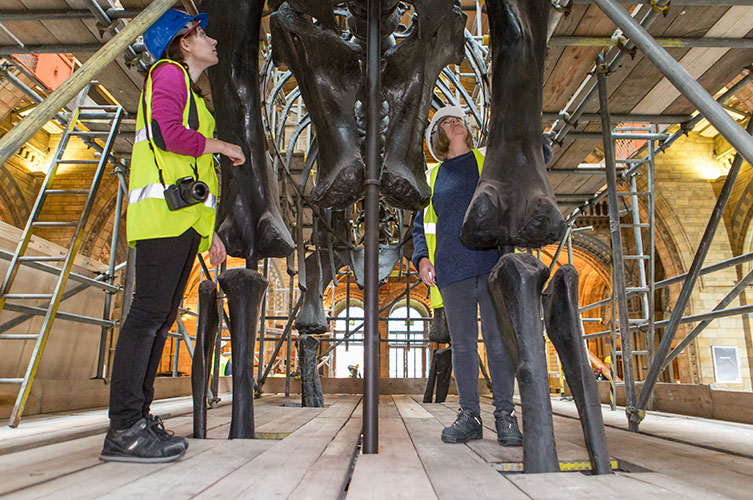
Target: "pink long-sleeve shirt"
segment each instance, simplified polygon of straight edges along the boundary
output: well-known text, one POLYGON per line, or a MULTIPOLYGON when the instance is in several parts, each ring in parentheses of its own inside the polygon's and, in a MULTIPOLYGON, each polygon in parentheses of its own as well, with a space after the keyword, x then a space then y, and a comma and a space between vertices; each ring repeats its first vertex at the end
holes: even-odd
POLYGON ((184 72, 173 64, 162 64, 152 71, 152 119, 158 122, 165 144, 165 150, 170 152, 195 157, 203 155, 207 139, 200 133, 183 126, 183 114, 188 98, 184 72))

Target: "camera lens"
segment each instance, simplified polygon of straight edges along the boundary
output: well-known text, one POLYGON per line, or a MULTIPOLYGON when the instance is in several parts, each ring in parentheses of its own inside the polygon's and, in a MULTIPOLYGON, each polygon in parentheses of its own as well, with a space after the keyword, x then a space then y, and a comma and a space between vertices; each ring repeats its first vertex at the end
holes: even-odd
POLYGON ((192 187, 191 192, 192 197, 199 202, 206 200, 209 194, 209 188, 204 182, 198 181, 193 183, 192 187))

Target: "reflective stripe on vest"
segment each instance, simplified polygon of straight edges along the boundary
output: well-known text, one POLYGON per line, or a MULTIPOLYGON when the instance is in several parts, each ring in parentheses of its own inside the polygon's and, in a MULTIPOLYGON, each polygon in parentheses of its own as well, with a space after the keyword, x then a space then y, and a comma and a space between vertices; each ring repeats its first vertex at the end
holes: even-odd
POLYGON ((202 237, 199 247, 201 253, 209 248, 214 231, 218 190, 218 181, 211 153, 196 158, 167 151, 158 147, 153 134, 146 134, 151 128, 152 72, 158 65, 171 64, 181 69, 184 76, 185 88, 188 96, 183 111, 181 125, 186 128, 192 128, 188 123, 194 123, 193 129, 209 139, 214 136, 215 122, 203 99, 192 92, 190 76, 181 65, 173 61, 161 60, 153 65, 147 77, 142 97, 139 104, 131 165, 129 201, 126 224, 128 242, 133 247, 139 240, 179 236, 192 227, 202 237), (164 199, 165 185, 173 184, 182 177, 195 177, 194 165, 198 173, 198 178, 209 186, 210 195, 204 203, 170 211, 164 199), (160 178, 158 164, 162 171, 164 185, 160 178))
MULTIPOLYGON (((430 260, 431 264, 434 265, 434 255, 436 247, 436 230, 438 218, 434 209, 430 198, 429 204, 424 210, 423 228, 430 260)), ((443 163, 441 163, 426 172, 426 179, 433 196, 434 187, 438 174, 439 169, 443 163)), ((441 295, 437 286, 430 287, 430 293, 432 308, 438 308, 443 307, 443 303, 441 295)), ((473 152, 477 164, 479 175, 480 176, 483 168, 484 160, 483 154, 474 148, 473 152)))
MULTIPOLYGON (((128 196, 129 204, 137 203, 148 198, 165 199, 164 193, 165 189, 162 185, 158 183, 150 184, 142 188, 131 190, 128 196)), ((216 207, 216 196, 209 192, 208 198, 203 203, 203 205, 214 210, 216 207)))

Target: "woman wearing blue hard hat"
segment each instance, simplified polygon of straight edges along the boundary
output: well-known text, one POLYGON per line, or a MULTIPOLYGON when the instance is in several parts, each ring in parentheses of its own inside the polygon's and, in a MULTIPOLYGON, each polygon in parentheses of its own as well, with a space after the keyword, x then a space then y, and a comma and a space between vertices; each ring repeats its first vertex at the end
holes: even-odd
POLYGON ((225 246, 214 231, 218 184, 212 153, 224 154, 239 166, 246 160, 240 147, 213 138, 215 122, 196 83, 205 69, 217 63, 216 41, 203 32, 208 20, 206 13, 194 16, 175 10, 169 10, 144 33, 144 44, 157 61, 150 69, 146 77, 138 112, 129 183, 129 204, 127 214, 127 236, 129 244, 137 249, 135 291, 130 311, 120 331, 113 362, 110 398, 110 427, 100 456, 101 460, 145 463, 166 462, 180 458, 188 447, 187 440, 166 431, 160 418, 150 414, 150 407, 154 394, 154 382, 169 328, 174 322, 196 254, 208 250, 212 266, 225 259, 225 246))

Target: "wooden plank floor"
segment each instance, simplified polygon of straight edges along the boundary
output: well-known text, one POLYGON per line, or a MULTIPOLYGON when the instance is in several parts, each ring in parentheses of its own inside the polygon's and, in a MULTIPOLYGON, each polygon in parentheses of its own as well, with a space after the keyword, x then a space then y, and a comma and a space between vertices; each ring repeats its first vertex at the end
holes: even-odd
MULTIPOLYGON (((102 414, 73 415, 67 420, 72 439, 59 443, 66 425, 65 417, 35 421, 36 434, 28 430, 14 437, 10 431, 0 431, 0 497, 24 499, 49 498, 192 498, 387 499, 531 499, 610 498, 677 499, 749 498, 753 480, 753 459, 748 456, 753 438, 753 427, 663 414, 649 416, 642 426, 650 435, 624 431, 622 412, 603 411, 611 457, 644 472, 623 472, 597 477, 574 472, 550 474, 498 473, 496 467, 522 461, 522 449, 498 446, 494 430, 493 407, 483 398, 484 439, 464 445, 443 444, 439 438, 442 428, 454 420, 458 400, 452 397, 445 404, 423 404, 419 396, 394 395, 380 397, 380 454, 357 455, 362 419, 361 397, 327 395, 325 409, 284 406, 299 399, 267 394, 255 402, 256 429, 258 434, 279 439, 226 440, 232 407, 228 405, 209 411, 208 440, 191 440, 187 455, 175 463, 156 465, 104 463, 97 460, 103 439, 102 414)), ((560 461, 588 460, 573 403, 553 400, 555 432, 560 461)), ((167 426, 181 436, 191 433, 190 414, 167 419, 167 426)), ((182 402, 175 401, 164 407, 179 416, 182 402)))

